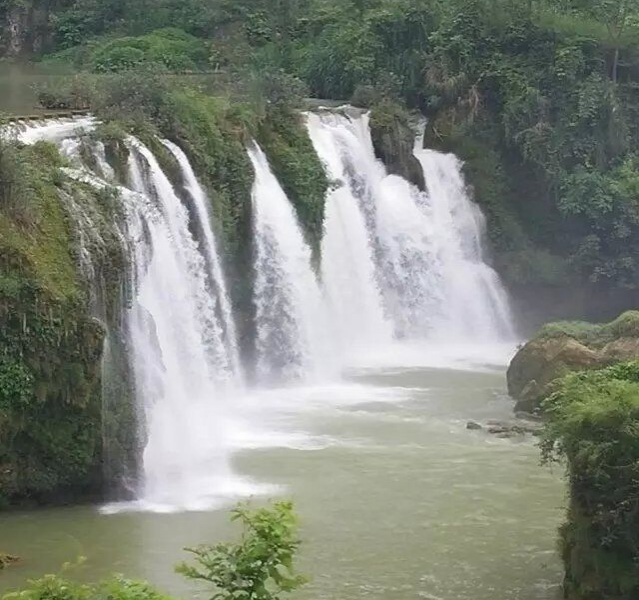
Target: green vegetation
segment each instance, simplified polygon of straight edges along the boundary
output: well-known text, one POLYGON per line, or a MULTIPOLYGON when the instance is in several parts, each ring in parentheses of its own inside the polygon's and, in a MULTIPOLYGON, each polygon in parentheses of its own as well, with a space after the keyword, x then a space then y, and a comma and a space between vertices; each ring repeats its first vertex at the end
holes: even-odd
MULTIPOLYGON (((314 97, 345 100, 369 107, 386 103, 385 115, 390 104, 419 110, 428 117, 427 144, 456 152, 462 158, 476 197, 485 210, 498 267, 511 283, 565 286, 636 288, 639 281, 639 161, 634 150, 639 141, 637 85, 639 81, 639 9, 633 0, 569 0, 559 3, 543 0, 313 0, 303 3, 292 0, 268 0, 258 5, 249 0, 108 0, 65 0, 53 7, 46 27, 35 28, 42 37, 38 46, 54 53, 47 56, 103 73, 143 66, 172 71, 221 71, 223 75, 209 80, 216 96, 230 88, 248 95, 252 73, 282 73, 302 80, 314 97)), ((302 199, 319 191, 297 182, 307 180, 312 164, 296 164, 294 152, 281 145, 296 148, 299 141, 274 120, 271 135, 263 134, 263 142, 273 141, 273 163, 302 213, 307 212, 310 239, 320 214, 314 204, 309 212, 302 199)), ((404 130, 384 118, 376 119, 376 149, 395 172, 405 172, 418 184, 422 182, 408 161, 396 157, 405 154, 404 130), (398 137, 396 149, 383 140, 391 124, 398 137)), ((45 5, 43 0, 24 0, 25 7, 45 5)), ((297 89, 291 86, 286 92, 295 97, 297 89)))
POLYGON ((233 600, 239 598, 250 600, 278 600, 285 593, 289 593, 304 585, 306 579, 293 572, 293 560, 301 542, 297 537, 297 521, 291 502, 282 501, 261 509, 251 510, 245 505, 241 505, 233 511, 232 521, 239 521, 243 528, 241 539, 237 544, 224 543, 213 546, 204 546, 188 550, 194 555, 197 566, 179 565, 177 571, 192 579, 205 581, 213 584, 216 591, 211 600, 233 600))
POLYGON ((275 175, 296 208, 300 220, 314 251, 318 254, 323 229, 324 211, 324 201, 328 187, 328 181, 322 165, 315 152, 301 116, 295 109, 300 107, 306 90, 301 81, 282 72, 268 72, 261 81, 262 96, 265 100, 264 116, 259 125, 256 138, 267 155, 275 175))
POLYGON ((72 495, 76 497, 98 492, 100 486, 101 426, 100 362, 105 331, 103 326, 89 315, 88 305, 89 283, 78 268, 79 242, 77 230, 71 226, 70 207, 65 203, 72 196, 103 212, 105 248, 95 266, 103 281, 107 294, 105 310, 111 315, 124 259, 113 248, 106 245, 110 215, 106 197, 67 179, 60 170, 63 163, 54 146, 42 142, 26 148, 5 139, 0 145, 0 318, 0 504, 29 501, 50 501, 72 495))
MULTIPOLYGON (((197 567, 181 564, 176 569, 188 578, 206 582, 212 586, 210 600, 279 600, 305 583, 306 579, 294 573, 293 563, 301 542, 297 537, 297 519, 291 502, 279 501, 258 509, 251 509, 246 505, 240 505, 232 512, 232 520, 240 523, 242 527, 241 538, 237 544, 221 543, 214 546, 205 546, 188 550, 196 556, 197 567)), ((121 576, 115 576, 96 584, 82 584, 54 575, 47 575, 37 581, 31 581, 26 589, 2 596, 1 600, 172 600, 156 590, 148 582, 126 579, 121 576)), ((0 553, 0 570, 3 565, 0 553)))
POLYGON ((541 442, 542 455, 546 462, 565 460, 569 485, 570 501, 566 524, 560 529, 561 552, 566 572, 564 584, 565 597, 571 600, 631 600, 639 596, 639 524, 637 520, 639 502, 639 362, 630 362, 599 370, 568 375, 547 403, 547 424, 541 442))
POLYGON ((207 47, 202 41, 178 29, 161 29, 144 36, 117 38, 100 45, 92 51, 89 60, 93 71, 100 72, 110 72, 130 69, 141 65, 150 63, 160 65, 171 71, 193 71, 205 65, 208 59, 207 47))
POLYGON ((148 582, 127 579, 120 576, 116 576, 95 584, 81 584, 68 579, 53 575, 47 575, 38 580, 30 581, 27 588, 18 592, 5 594, 2 600, 94 600, 99 598, 107 600, 171 600, 169 596, 162 594, 156 590, 148 582))
POLYGON ((577 321, 570 321, 550 323, 541 328, 536 337, 541 338, 547 337, 570 336, 593 347, 602 347, 607 343, 619 338, 630 337, 639 337, 639 311, 627 311, 609 323, 599 324, 577 321))

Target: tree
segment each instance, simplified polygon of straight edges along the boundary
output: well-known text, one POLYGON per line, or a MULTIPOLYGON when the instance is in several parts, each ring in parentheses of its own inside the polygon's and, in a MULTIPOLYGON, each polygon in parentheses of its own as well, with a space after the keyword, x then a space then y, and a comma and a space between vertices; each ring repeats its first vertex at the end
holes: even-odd
POLYGON ((613 57, 610 72, 610 77, 613 82, 617 83, 620 50, 623 45, 623 37, 631 27, 636 27, 639 23, 639 0, 577 0, 577 8, 587 16, 605 24, 608 36, 608 42, 613 50, 613 57))
POLYGON ((233 510, 232 521, 239 521, 243 528, 239 543, 221 543, 214 546, 204 546, 186 549, 195 556, 196 567, 181 563, 176 570, 188 578, 210 582, 216 589, 210 600, 278 600, 283 593, 289 593, 300 587, 306 582, 305 578, 294 573, 293 560, 301 542, 297 537, 297 519, 291 502, 281 501, 260 509, 252 510, 244 503, 233 510))

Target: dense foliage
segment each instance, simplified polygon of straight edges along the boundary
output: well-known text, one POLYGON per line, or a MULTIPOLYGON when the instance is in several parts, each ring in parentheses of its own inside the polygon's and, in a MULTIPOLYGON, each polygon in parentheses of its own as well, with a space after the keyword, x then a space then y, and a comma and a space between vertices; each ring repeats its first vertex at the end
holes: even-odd
MULTIPOLYGON (((511 282, 563 285, 567 282, 635 289, 639 281, 639 160, 634 149, 639 141, 639 52, 639 9, 635 0, 310 0, 268 0, 258 3, 245 0, 63 0, 53 8, 41 0, 26 1, 50 14, 40 44, 61 59, 103 73, 151 64, 174 71, 211 70, 234 74, 224 82, 248 81, 248 71, 282 71, 303 80, 315 97, 349 100, 366 105, 391 97, 429 116, 428 144, 456 151, 467 163, 466 170, 489 220, 489 233, 502 271, 511 282)), ((1 0, 0 20, 16 5, 12 0, 1 0)))
POLYGON ((541 328, 537 335, 538 338, 546 337, 569 336, 594 347, 601 347, 615 339, 624 338, 639 338, 639 311, 627 311, 609 323, 598 324, 579 321, 569 321, 550 323, 541 328))
POLYGON ((171 600, 170 598, 154 589, 148 582, 128 579, 118 576, 113 577, 95 584, 81 584, 69 579, 53 575, 46 575, 40 579, 29 582, 28 587, 18 592, 6 594, 1 598, 5 600, 93 600, 101 599, 106 600, 171 600))
POLYGON ((616 365, 603 370, 578 373, 567 376, 553 396, 547 402, 548 422, 540 445, 545 461, 566 459, 570 501, 566 523, 561 530, 561 550, 566 572, 564 585, 566 597, 572 600, 631 600, 639 596, 639 362, 616 365))

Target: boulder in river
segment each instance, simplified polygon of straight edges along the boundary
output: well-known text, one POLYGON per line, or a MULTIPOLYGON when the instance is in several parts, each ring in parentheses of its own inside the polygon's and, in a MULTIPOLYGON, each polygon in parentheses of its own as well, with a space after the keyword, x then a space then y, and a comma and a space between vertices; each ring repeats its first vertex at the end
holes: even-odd
POLYGON ((515 411, 538 412, 544 399, 552 393, 554 383, 569 372, 602 368, 616 363, 639 358, 639 311, 628 311, 611 323, 600 325, 577 322, 554 323, 545 326, 527 343, 520 349, 511 362, 507 374, 508 390, 510 395, 517 400, 515 411))
POLYGON ((529 435, 537 435, 542 427, 542 423, 536 420, 518 418, 514 420, 503 421, 499 420, 488 420, 485 424, 481 424, 475 421, 468 421, 465 429, 479 431, 483 431, 500 438, 514 438, 529 435))

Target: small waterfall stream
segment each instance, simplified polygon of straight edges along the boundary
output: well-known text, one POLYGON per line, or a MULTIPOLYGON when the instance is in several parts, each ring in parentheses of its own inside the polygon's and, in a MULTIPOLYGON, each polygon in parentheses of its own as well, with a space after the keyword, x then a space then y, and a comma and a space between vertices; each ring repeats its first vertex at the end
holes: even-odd
POLYGON ((345 354, 356 353, 365 348, 387 344, 392 340, 392 328, 384 313, 382 298, 375 270, 373 239, 366 225, 366 218, 357 196, 355 174, 348 160, 349 153, 358 140, 350 130, 340 127, 341 119, 332 115, 324 118, 310 113, 307 117, 308 130, 318 156, 324 163, 330 179, 334 182, 326 200, 324 231, 321 250, 322 260, 322 278, 331 317, 332 329, 341 350, 345 354))
POLYGON ((232 371, 237 375, 241 374, 241 369, 237 338, 237 332, 224 274, 215 239, 213 226, 210 216, 209 200, 199 182, 185 153, 176 144, 164 139, 164 144, 176 158, 180 166, 186 189, 193 201, 199 229, 200 244, 207 263, 206 267, 209 274, 213 295, 218 304, 218 310, 223 328, 224 343, 232 371))
POLYGON ((422 148, 422 139, 418 138, 414 153, 422 165, 427 185, 426 207, 433 222, 433 243, 439 264, 444 302, 440 315, 440 320, 434 324, 434 333, 439 337, 445 336, 461 340, 515 340, 515 334, 508 296, 496 272, 487 263, 484 249, 485 229, 485 219, 478 205, 469 198, 463 178, 461 162, 454 156, 422 148))
POLYGON ((454 156, 421 149, 421 138, 416 141, 415 155, 424 170, 428 190, 425 194, 401 177, 387 174, 385 167, 375 156, 366 114, 357 115, 328 112, 308 115, 309 133, 330 177, 338 181, 338 187, 329 195, 323 248, 329 251, 324 255, 323 282, 330 298, 336 295, 337 321, 345 320, 358 331, 377 332, 384 339, 385 327, 379 316, 381 303, 385 317, 392 323, 395 337, 400 339, 478 342, 493 340, 515 339, 507 296, 495 271, 485 262, 483 253, 484 221, 478 206, 471 201, 466 191, 459 162, 454 156), (347 234, 339 231, 345 224, 335 216, 335 210, 351 213, 347 234), (357 289, 350 292, 348 285, 358 279, 357 289), (335 247, 341 237, 342 248, 335 247), (372 317, 376 322, 361 322, 372 317))
POLYGON ((326 373, 330 360, 329 338, 322 294, 311 264, 311 251, 304 238, 293 208, 273 173, 262 150, 256 144, 247 149, 255 172, 255 179, 252 192, 256 251, 255 266, 256 345, 258 360, 257 368, 259 381, 268 384, 291 380, 312 379, 326 373))
POLYGON ((144 479, 141 497, 150 505, 195 508, 208 505, 212 496, 218 495, 230 478, 227 445, 224 440, 227 411, 226 401, 233 379, 233 364, 224 341, 224 333, 216 312, 215 297, 207 284, 206 262, 189 228, 189 215, 153 154, 137 140, 130 139, 130 179, 139 201, 128 208, 127 223, 129 234, 135 241, 136 297, 129 315, 130 340, 138 398, 146 412, 146 445, 143 458, 144 479))

